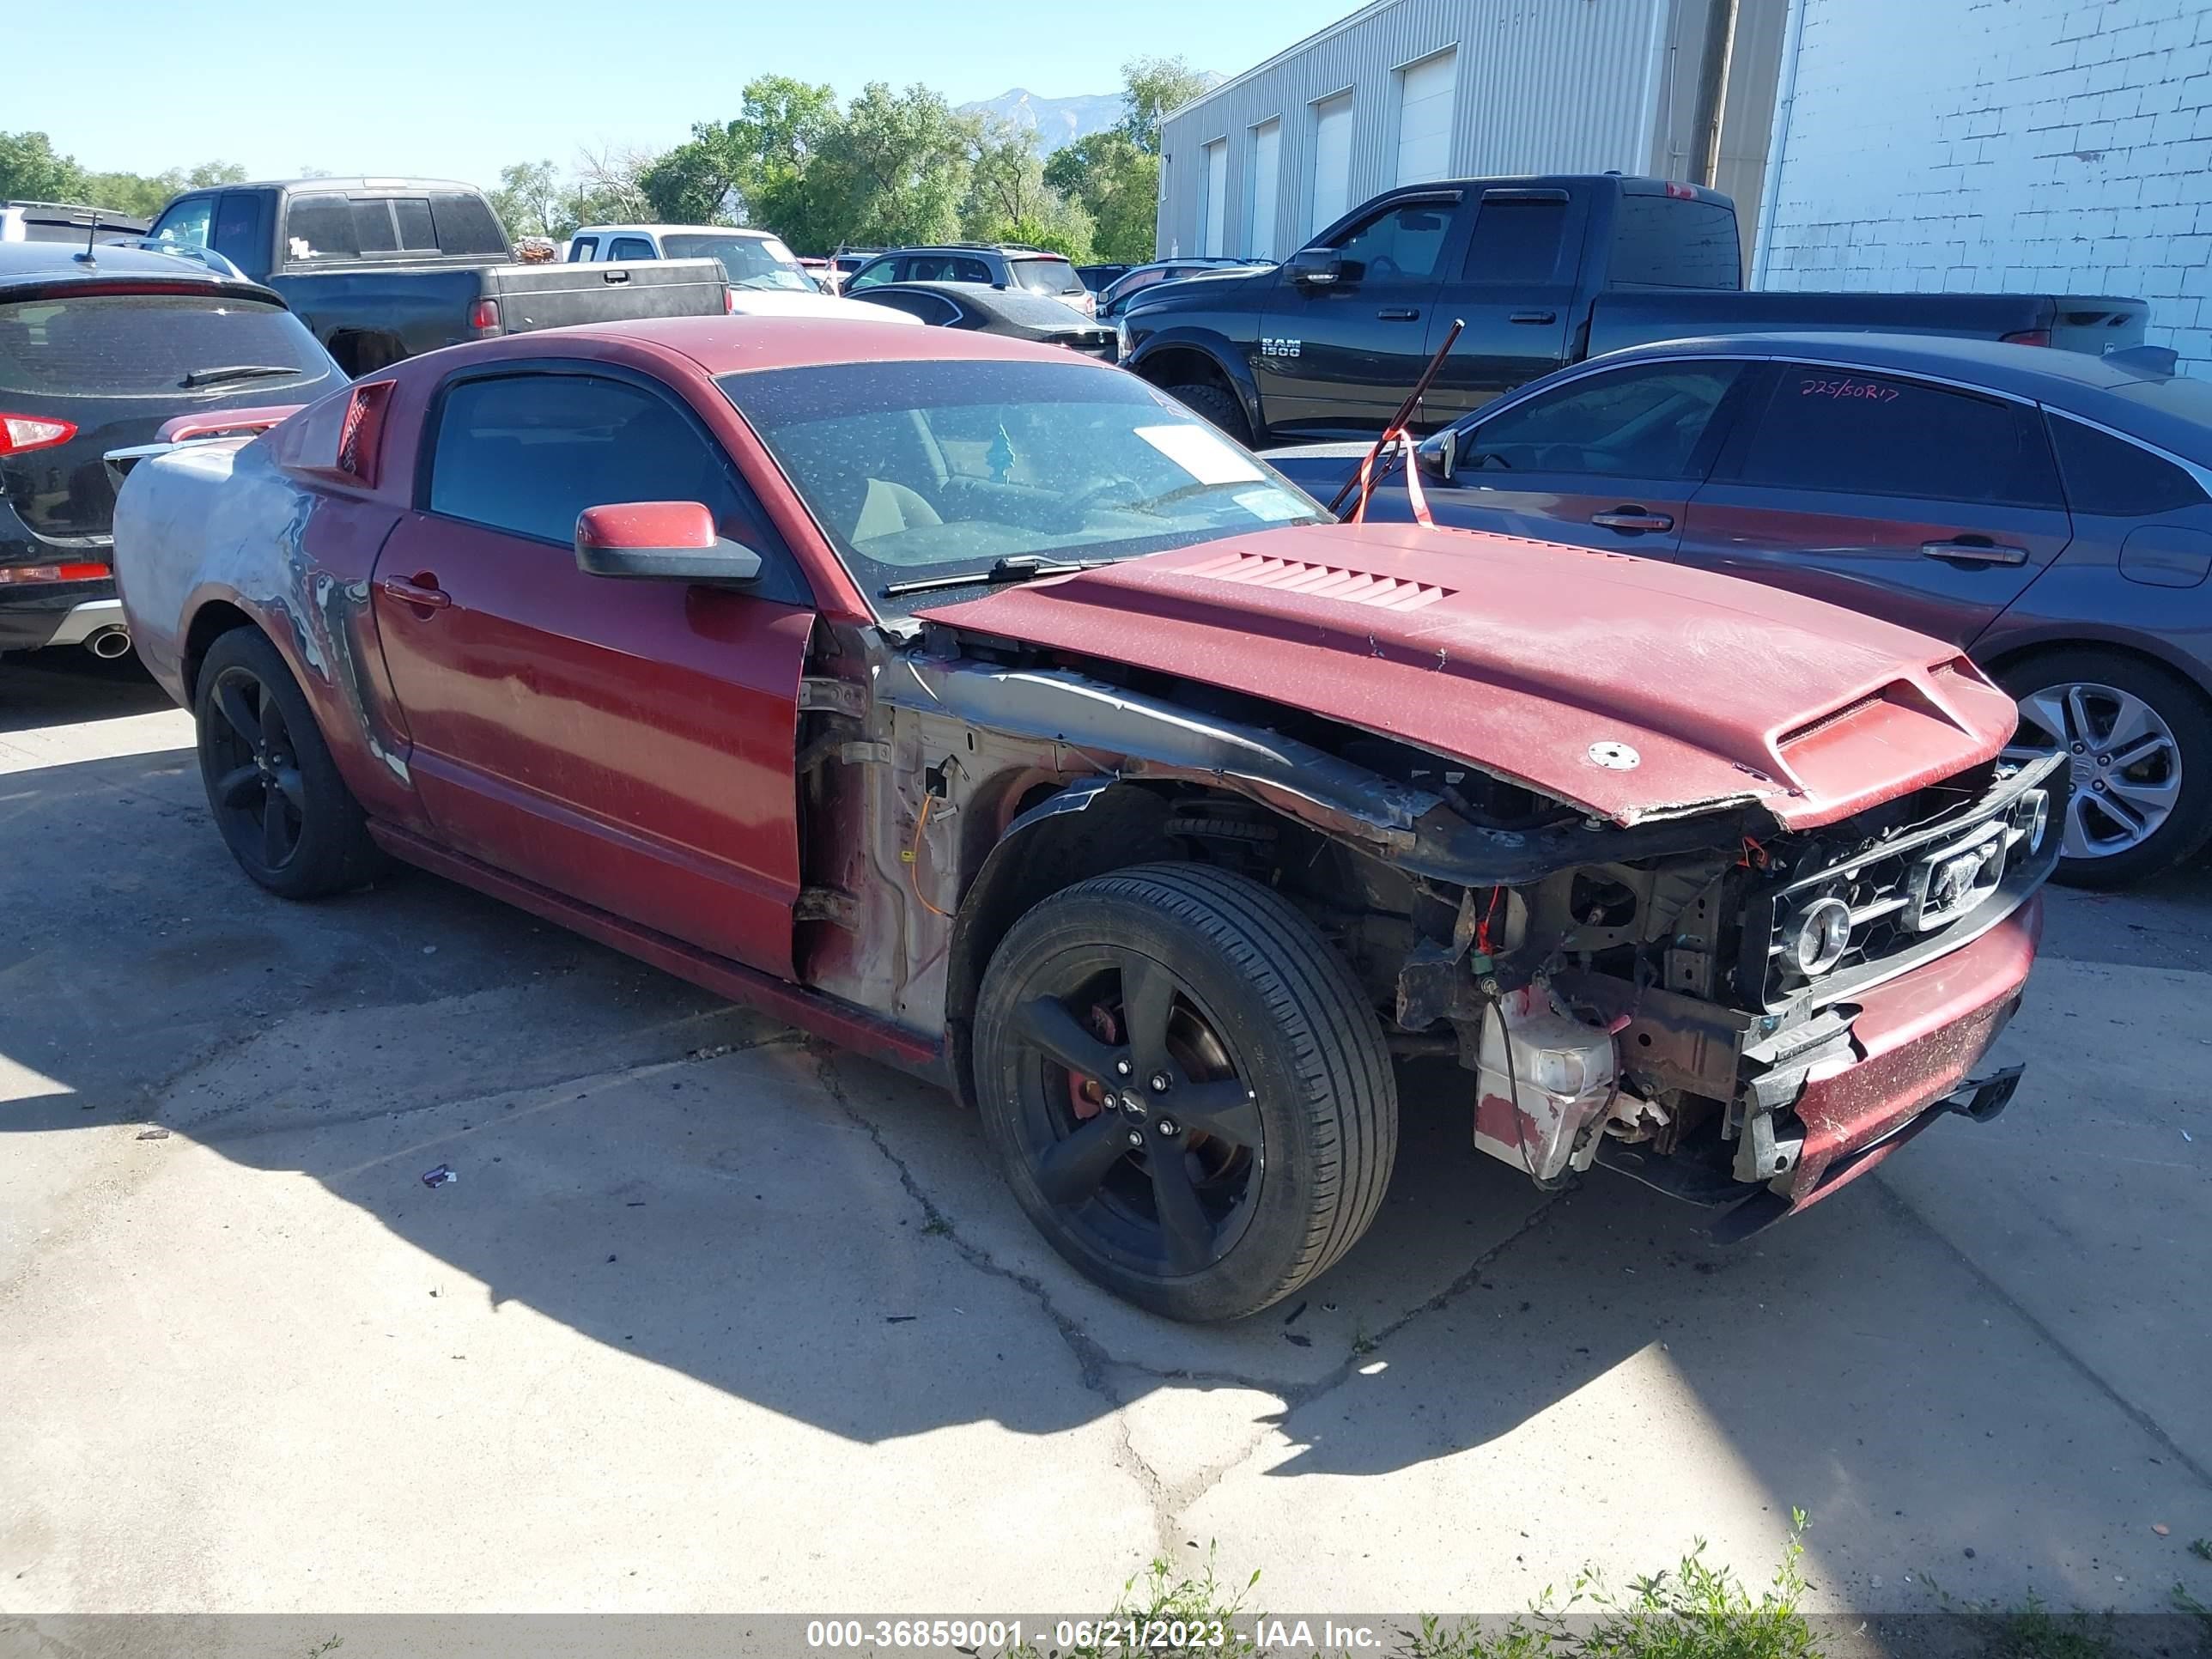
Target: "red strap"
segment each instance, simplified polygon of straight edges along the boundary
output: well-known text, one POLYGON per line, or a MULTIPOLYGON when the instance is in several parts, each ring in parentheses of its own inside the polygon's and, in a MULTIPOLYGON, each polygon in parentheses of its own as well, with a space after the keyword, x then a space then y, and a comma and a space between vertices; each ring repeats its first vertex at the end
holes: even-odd
POLYGON ((1358 474, 1358 501, 1350 522, 1364 524, 1372 483, 1372 471, 1375 461, 1397 444, 1405 450, 1404 466, 1409 503, 1415 523, 1432 527, 1433 520, 1418 478, 1418 467, 1413 439, 1401 428, 1393 428, 1363 458, 1358 474))

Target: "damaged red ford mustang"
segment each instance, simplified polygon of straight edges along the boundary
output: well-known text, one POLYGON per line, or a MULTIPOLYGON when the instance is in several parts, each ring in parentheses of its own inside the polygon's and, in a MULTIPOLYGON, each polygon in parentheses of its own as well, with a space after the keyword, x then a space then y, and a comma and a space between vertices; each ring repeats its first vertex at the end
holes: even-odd
POLYGON ((621 325, 467 344, 383 370, 265 430, 119 453, 115 568, 140 655, 194 715, 212 815, 240 865, 266 889, 303 900, 362 884, 392 857, 474 886, 832 1039, 936 1078, 975 1104, 1016 1197, 1055 1248, 1092 1279, 1163 1315, 1201 1321, 1246 1316, 1298 1288, 1349 1250, 1378 1212, 1398 1139, 1394 1054, 1449 1053, 1468 1073, 1462 1091, 1408 1109, 1465 1113, 1476 1146, 1548 1185, 1601 1164, 1717 1210, 1716 1231, 1739 1235, 1824 1196, 1946 1113, 1993 1115, 2013 1079, 1975 1072, 2022 993, 2052 862, 2056 759, 2005 757, 2014 705, 1947 646, 1774 589, 1591 550, 1417 526, 1347 526, 1133 375, 1059 350, 946 331, 741 318, 621 325))

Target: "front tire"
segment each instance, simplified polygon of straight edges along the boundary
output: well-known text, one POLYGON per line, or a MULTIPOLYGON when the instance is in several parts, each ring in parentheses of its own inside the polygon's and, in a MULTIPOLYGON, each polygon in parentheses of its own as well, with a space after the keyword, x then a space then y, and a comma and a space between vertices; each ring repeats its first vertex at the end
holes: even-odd
POLYGON ((2172 672, 2123 652, 2081 646, 2037 654, 2008 666, 1996 678, 2020 704, 2021 718, 2014 752, 2042 752, 2055 745, 2069 754, 2074 790, 2065 818, 2063 854, 2053 878, 2067 884, 2104 890, 2128 887, 2162 873, 2198 852, 2212 835, 2212 714, 2202 695, 2172 672))
POLYGON ((993 957, 983 980, 975 1028, 975 1075, 986 1131, 1017 1199, 1054 1248, 1088 1277, 1124 1298, 1171 1318, 1203 1322, 1243 1317, 1290 1294, 1337 1261, 1363 1235, 1377 1213, 1395 1158, 1399 1119, 1394 1078, 1380 1024, 1346 964, 1310 921, 1267 887, 1203 866, 1150 864, 1085 881, 1045 900, 1016 923, 993 957))
POLYGON ((367 834, 365 816, 339 775, 305 697, 273 642, 253 628, 239 628, 220 636, 206 652, 194 690, 198 753, 210 809, 223 838, 241 868, 258 884, 284 898, 311 899, 349 890, 372 879, 383 866, 383 856, 367 834))
POLYGON ((1167 392, 1248 448, 1253 442, 1252 429, 1239 400, 1230 391, 1212 384, 1194 383, 1165 387, 1167 392))

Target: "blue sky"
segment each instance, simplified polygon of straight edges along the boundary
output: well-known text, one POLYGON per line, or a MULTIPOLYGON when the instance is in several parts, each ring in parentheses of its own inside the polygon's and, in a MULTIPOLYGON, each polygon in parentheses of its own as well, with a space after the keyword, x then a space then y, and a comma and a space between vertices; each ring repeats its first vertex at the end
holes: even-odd
POLYGON ((735 114, 741 87, 755 75, 776 71, 833 85, 845 97, 871 80, 932 84, 957 103, 995 95, 1017 84, 1048 97, 1113 91, 1124 59, 1140 53, 1184 57, 1193 66, 1234 75, 1354 9, 1356 0, 1038 0, 1018 4, 988 0, 515 0, 483 6, 460 0, 101 0, 96 29, 84 6, 24 2, 6 25, 8 54, 21 64, 97 65, 97 71, 10 76, 0 100, 0 130, 40 129, 88 167, 151 173, 216 159, 242 162, 253 176, 289 176, 310 167, 343 173, 422 173, 494 184, 501 164, 546 157, 566 165, 580 145, 660 148, 683 140, 694 120, 735 114))

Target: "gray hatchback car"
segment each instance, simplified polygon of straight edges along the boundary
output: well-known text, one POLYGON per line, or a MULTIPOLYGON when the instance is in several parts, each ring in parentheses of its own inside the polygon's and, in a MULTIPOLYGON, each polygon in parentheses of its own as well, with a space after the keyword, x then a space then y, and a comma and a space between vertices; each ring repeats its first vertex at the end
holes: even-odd
MULTIPOLYGON (((2059 879, 2113 888, 2165 870, 2202 848, 2212 831, 2212 384, 2173 375, 2171 355, 2142 346, 2100 359, 2072 352, 1914 336, 1778 334, 1680 341, 1622 350, 1530 383, 1423 441, 1420 477, 1435 521, 1672 560, 1796 589, 1958 642, 2021 702, 2022 744, 2070 751, 2074 786, 2059 879)), ((1271 452, 1267 459, 1326 501, 1352 473, 1362 446, 1327 444, 1271 452)), ((1410 508, 1401 477, 1378 490, 1370 516, 1403 520, 1410 508)))

